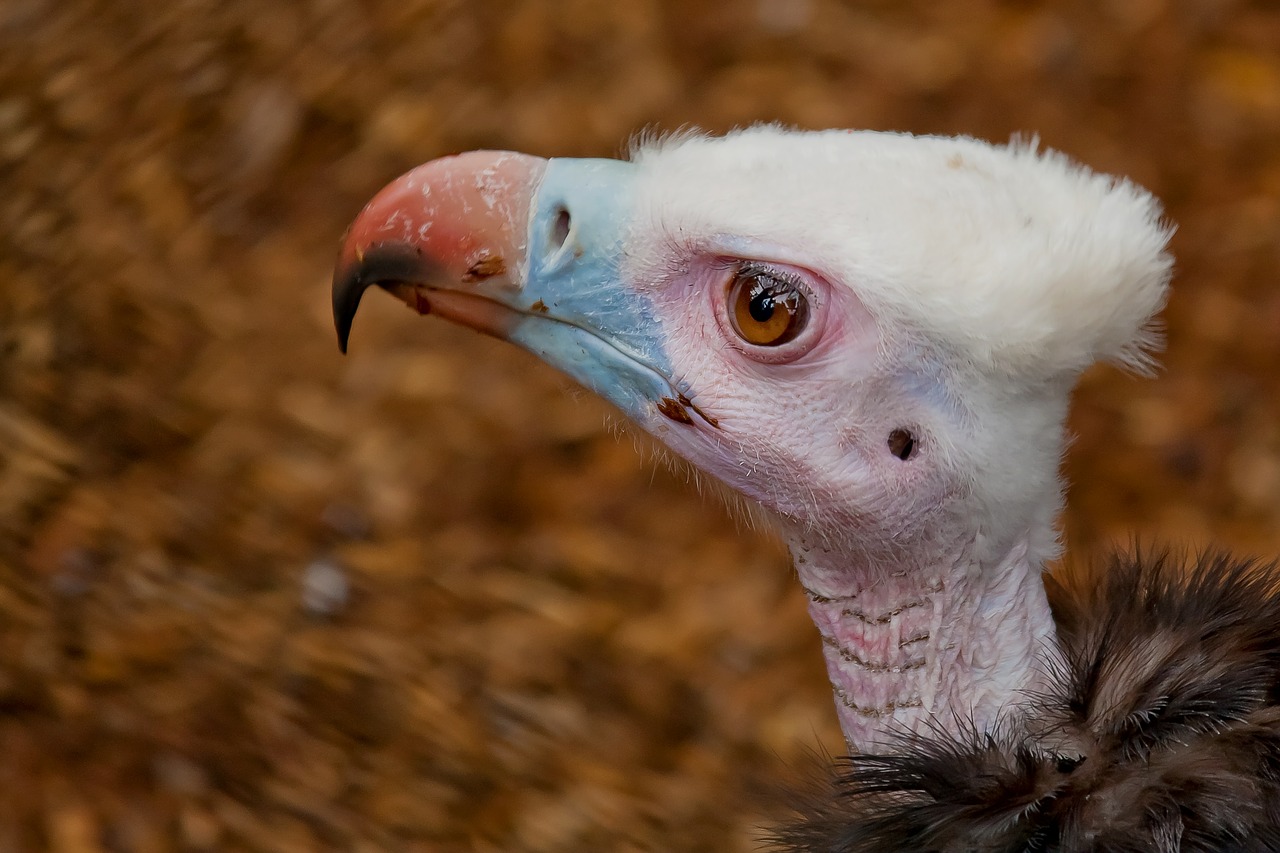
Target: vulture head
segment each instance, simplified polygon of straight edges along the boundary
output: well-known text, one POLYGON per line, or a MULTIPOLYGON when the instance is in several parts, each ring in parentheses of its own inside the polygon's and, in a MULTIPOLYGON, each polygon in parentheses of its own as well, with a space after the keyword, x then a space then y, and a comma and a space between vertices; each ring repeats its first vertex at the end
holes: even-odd
POLYGON ((787 541, 822 642, 844 734, 855 752, 886 748, 903 731, 957 723, 988 729, 1042 681, 1055 631, 1040 573, 1058 550, 1055 520, 1063 498, 1058 472, 1069 393, 1081 370, 1101 359, 1142 368, 1153 316, 1163 304, 1171 266, 1158 204, 1145 190, 1024 145, 870 132, 799 132, 764 126, 722 137, 684 136, 639 144, 629 160, 547 159, 507 152, 473 152, 426 163, 391 183, 360 213, 345 238, 334 280, 334 312, 343 349, 362 293, 376 284, 412 307, 511 341, 583 383, 692 465, 763 506, 787 541))

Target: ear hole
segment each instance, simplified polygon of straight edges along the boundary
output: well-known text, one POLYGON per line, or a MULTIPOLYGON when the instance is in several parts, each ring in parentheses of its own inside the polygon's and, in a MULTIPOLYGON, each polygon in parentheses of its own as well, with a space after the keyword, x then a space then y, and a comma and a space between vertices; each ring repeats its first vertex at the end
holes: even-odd
POLYGON ((901 427, 892 431, 888 438, 888 446, 892 454, 901 460, 906 461, 915 453, 917 442, 916 437, 908 430, 901 427))
POLYGON ((571 227, 571 218, 567 208, 561 207, 557 209, 553 223, 550 236, 552 247, 552 251, 557 251, 565 244, 571 227))

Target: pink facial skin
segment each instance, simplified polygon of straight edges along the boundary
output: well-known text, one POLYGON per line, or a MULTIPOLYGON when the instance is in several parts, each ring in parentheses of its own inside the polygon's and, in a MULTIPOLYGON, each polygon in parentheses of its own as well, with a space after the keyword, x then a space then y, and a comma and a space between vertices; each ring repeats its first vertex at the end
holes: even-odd
POLYGON ((894 737, 923 725, 994 724, 1016 698, 1040 682, 1041 656, 1052 642, 1052 624, 1037 569, 1028 565, 1026 542, 981 543, 961 505, 968 485, 937 451, 933 436, 964 434, 967 415, 923 371, 929 360, 884 337, 849 285, 789 261, 773 247, 761 247, 745 261, 765 261, 800 282, 810 303, 807 329, 782 347, 758 347, 741 340, 729 319, 728 284, 741 261, 713 248, 666 264, 670 277, 645 285, 655 297, 677 383, 716 423, 673 424, 655 416, 644 425, 678 454, 773 512, 788 543, 820 637, 845 736, 854 751, 892 748, 894 737), (889 436, 903 428, 916 439, 909 458, 895 456, 889 436), (904 375, 902 364, 919 372, 904 375))
POLYGON ((938 511, 947 492, 960 486, 929 462, 928 426, 940 416, 935 404, 912 391, 918 385, 886 370, 897 360, 888 358, 874 320, 848 287, 832 285, 822 274, 779 260, 765 263, 799 278, 807 293, 810 320, 801 335, 779 347, 753 346, 735 333, 729 320, 728 284, 740 260, 717 253, 704 253, 672 267, 681 271, 652 285, 676 381, 699 407, 717 420, 719 428, 656 425, 664 442, 704 470, 783 517, 808 526, 862 532, 869 552, 896 550, 929 513, 938 511), (896 429, 906 427, 919 437, 914 457, 905 461, 892 454, 887 437, 896 429))

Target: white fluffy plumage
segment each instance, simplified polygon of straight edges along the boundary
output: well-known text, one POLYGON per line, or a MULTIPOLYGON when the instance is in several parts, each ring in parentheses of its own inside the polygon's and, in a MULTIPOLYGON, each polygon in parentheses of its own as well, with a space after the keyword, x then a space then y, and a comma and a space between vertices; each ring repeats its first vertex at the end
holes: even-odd
POLYGON ((997 145, 966 137, 932 137, 873 131, 794 132, 761 125, 718 138, 689 134, 639 142, 631 156, 647 175, 642 185, 652 201, 654 232, 678 238, 719 233, 787 246, 804 245, 809 267, 839 269, 874 315, 891 320, 979 371, 1035 382, 1078 372, 1099 359, 1133 367, 1146 367, 1145 349, 1156 342, 1150 320, 1164 304, 1173 259, 1164 251, 1173 229, 1161 221, 1161 206, 1151 194, 1129 181, 1094 172, 1053 151, 1039 149, 1037 140, 997 145), (786 159, 777 155, 784 139, 786 159))
MULTIPOLYGON (((1160 342, 1153 318, 1164 305, 1173 263, 1165 248, 1172 233, 1154 196, 1128 180, 1097 173, 1031 141, 996 145, 975 139, 867 131, 798 132, 775 126, 759 126, 717 138, 689 133, 637 142, 631 154, 643 176, 627 253, 631 281, 662 281, 671 266, 699 253, 759 257, 805 267, 851 290, 875 321, 882 369, 929 400, 932 422, 922 424, 941 463, 967 491, 962 519, 992 550, 978 559, 997 559, 1017 536, 1029 538, 1028 558, 1035 564, 1055 558, 1060 550, 1054 523, 1062 501, 1057 469, 1065 445, 1064 426, 1070 389, 1082 370, 1102 359, 1139 371, 1150 367, 1149 349, 1160 342)), ((869 401, 854 396, 849 401, 858 410, 869 401)), ((820 416, 858 418, 858 411, 820 416)))

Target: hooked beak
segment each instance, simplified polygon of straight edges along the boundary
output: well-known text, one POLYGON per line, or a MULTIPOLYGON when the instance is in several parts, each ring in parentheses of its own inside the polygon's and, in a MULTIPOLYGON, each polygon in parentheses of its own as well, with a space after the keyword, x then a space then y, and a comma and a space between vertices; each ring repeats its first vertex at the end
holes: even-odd
POLYGON ((547 160, 511 152, 471 152, 432 161, 408 172, 379 192, 356 218, 345 236, 333 282, 333 310, 340 348, 345 354, 352 323, 364 292, 371 285, 380 285, 423 314, 433 311, 500 336, 508 319, 495 303, 479 294, 501 288, 518 290, 522 283, 533 194, 546 168, 547 160))
POLYGON ((375 196, 353 222, 343 242, 333 280, 333 307, 340 348, 345 352, 354 316, 365 290, 377 284, 422 314, 430 313, 515 343, 580 381, 642 423, 652 423, 657 416, 689 425, 696 410, 677 386, 663 344, 663 329, 650 298, 627 284, 621 271, 623 248, 633 215, 634 165, 614 160, 545 159, 509 152, 472 152, 429 162, 403 175, 375 196))

